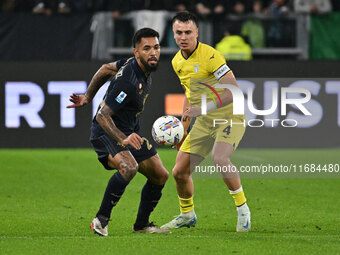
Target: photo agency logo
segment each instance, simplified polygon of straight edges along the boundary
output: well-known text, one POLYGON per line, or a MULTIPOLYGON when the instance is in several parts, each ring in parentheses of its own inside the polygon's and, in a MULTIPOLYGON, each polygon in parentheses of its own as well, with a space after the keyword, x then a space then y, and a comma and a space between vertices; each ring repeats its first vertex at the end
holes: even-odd
MULTIPOLYGON (((197 83, 205 87, 199 89, 203 92, 201 96, 201 111, 202 115, 206 115, 210 110, 228 106, 223 104, 221 97, 217 92, 216 89, 228 89, 231 93, 233 100, 233 115, 245 115, 245 106, 247 106, 250 113, 257 116, 269 116, 278 110, 279 104, 279 97, 278 88, 272 88, 271 99, 272 105, 267 109, 260 110, 255 108, 253 90, 250 88, 247 89, 247 104, 243 92, 239 87, 231 84, 216 84, 212 86, 202 82, 197 83), (207 95, 213 100, 207 103, 207 95)), ((290 105, 299 111, 305 116, 312 116, 311 112, 303 105, 311 101, 311 93, 307 88, 291 87, 281 87, 280 108, 281 110, 280 115, 284 117, 287 115, 287 106, 290 105), (291 97, 295 95, 299 95, 296 99, 291 97)), ((231 119, 213 119, 213 126, 229 124, 231 125, 241 125, 249 127, 264 127, 265 122, 270 123, 272 127, 276 127, 279 122, 282 127, 297 127, 299 123, 297 119, 290 118, 281 120, 277 118, 265 118, 264 120, 260 119, 249 119, 242 122, 236 122, 231 119)))

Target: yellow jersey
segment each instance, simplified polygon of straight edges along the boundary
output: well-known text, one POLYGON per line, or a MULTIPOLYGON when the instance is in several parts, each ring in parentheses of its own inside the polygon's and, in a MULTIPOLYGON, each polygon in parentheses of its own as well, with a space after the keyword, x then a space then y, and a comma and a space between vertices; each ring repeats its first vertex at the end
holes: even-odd
MULTIPOLYGON (((182 54, 181 50, 179 50, 172 60, 172 64, 173 68, 180 80, 182 86, 184 87, 186 96, 192 106, 201 106, 202 94, 203 93, 207 94, 207 102, 214 100, 216 105, 220 106, 218 102, 220 98, 215 94, 221 95, 225 90, 220 88, 221 89, 214 88, 214 84, 218 83, 221 78, 232 70, 227 66, 226 61, 222 54, 210 46, 209 45, 198 42, 196 48, 187 59, 182 54)), ((222 116, 228 115, 228 116, 232 115, 232 104, 228 105, 215 111, 213 115, 219 115, 223 112, 222 116)))

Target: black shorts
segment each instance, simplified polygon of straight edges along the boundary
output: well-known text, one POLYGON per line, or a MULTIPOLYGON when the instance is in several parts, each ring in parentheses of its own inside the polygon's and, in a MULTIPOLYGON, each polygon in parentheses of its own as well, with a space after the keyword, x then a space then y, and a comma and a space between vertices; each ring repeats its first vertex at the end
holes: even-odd
POLYGON ((107 170, 113 170, 108 165, 108 156, 109 154, 113 157, 122 151, 130 151, 134 158, 139 163, 157 154, 156 150, 154 148, 145 137, 141 136, 143 140, 143 143, 140 150, 137 150, 131 147, 132 146, 125 147, 117 144, 117 141, 113 139, 106 134, 90 140, 94 149, 98 155, 98 159, 103 165, 107 170))

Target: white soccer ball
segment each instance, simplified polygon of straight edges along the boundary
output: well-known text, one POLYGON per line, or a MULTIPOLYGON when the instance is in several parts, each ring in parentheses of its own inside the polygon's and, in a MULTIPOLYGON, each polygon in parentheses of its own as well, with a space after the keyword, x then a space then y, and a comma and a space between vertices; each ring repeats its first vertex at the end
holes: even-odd
POLYGON ((179 143, 182 139, 184 134, 184 129, 182 124, 179 119, 173 116, 164 116, 160 117, 154 122, 152 130, 152 136, 154 140, 157 144, 164 145, 175 145, 179 143))

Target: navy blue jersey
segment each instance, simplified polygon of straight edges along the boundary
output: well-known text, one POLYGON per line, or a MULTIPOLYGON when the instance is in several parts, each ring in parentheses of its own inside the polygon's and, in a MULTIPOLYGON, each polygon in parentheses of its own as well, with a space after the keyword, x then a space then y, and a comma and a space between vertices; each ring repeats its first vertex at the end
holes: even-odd
MULTIPOLYGON (((150 92, 151 86, 151 78, 149 74, 147 77, 139 66, 135 58, 134 57, 127 60, 121 60, 116 62, 119 70, 115 77, 111 82, 108 88, 101 104, 98 109, 105 103, 115 113, 111 116, 117 128, 127 135, 129 135, 134 132, 138 132, 140 128, 139 121, 140 114, 143 112, 145 102, 150 92)), ((95 116, 92 123, 91 132, 91 138, 98 137, 105 133, 96 120, 96 116, 95 116)))

